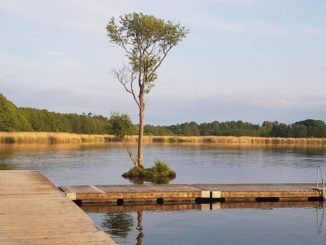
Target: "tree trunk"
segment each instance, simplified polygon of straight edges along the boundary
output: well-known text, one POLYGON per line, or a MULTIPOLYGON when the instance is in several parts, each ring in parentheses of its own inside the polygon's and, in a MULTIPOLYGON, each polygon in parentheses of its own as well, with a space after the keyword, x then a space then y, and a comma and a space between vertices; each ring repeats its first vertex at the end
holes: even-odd
POLYGON ((143 228, 142 222, 143 220, 143 211, 137 211, 137 225, 136 229, 142 232, 143 228))
POLYGON ((138 158, 137 160, 139 169, 140 168, 144 168, 143 163, 143 143, 144 125, 144 113, 145 107, 143 95, 140 95, 139 98, 140 105, 139 110, 139 126, 138 143, 138 158))
POLYGON ((138 237, 137 235, 136 242, 137 242, 136 245, 142 245, 143 240, 144 236, 143 231, 143 227, 142 223, 143 217, 143 211, 137 211, 137 226, 136 228, 139 232, 138 237))

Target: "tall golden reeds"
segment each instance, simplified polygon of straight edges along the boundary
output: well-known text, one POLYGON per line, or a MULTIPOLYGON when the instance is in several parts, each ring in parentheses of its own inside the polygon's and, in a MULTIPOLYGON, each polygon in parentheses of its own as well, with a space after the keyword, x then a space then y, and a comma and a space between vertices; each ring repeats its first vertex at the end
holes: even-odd
POLYGON ((35 132, 0 132, 0 143, 5 144, 10 144, 14 143, 23 144, 60 144, 83 143, 101 143, 106 142, 108 136, 105 135, 97 135, 77 134, 69 133, 35 132))
MULTIPOLYGON (((144 136, 144 143, 149 144, 155 143, 166 144, 176 143, 177 144, 200 144, 241 145, 255 146, 262 145, 289 145, 318 146, 326 146, 326 138, 284 138, 262 137, 251 137, 243 136, 239 137, 231 136, 144 136)), ((137 143, 137 136, 127 136, 122 140, 112 135, 94 135, 80 134, 66 133, 44 132, 0 132, 0 144, 11 144, 15 143, 22 144, 56 144, 89 143, 102 143, 111 142, 137 143)))

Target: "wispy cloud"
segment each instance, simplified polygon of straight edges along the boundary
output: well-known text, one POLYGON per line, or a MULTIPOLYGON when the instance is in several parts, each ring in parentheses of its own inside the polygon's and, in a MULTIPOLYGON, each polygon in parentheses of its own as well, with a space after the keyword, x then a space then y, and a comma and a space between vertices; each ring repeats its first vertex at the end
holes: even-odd
POLYGON ((152 103, 147 112, 148 118, 148 122, 156 124, 170 124, 196 120, 198 122, 205 122, 217 120, 221 121, 232 120, 241 120, 261 123, 265 120, 276 120, 290 123, 308 118, 313 118, 325 120, 326 104, 326 96, 305 95, 301 95, 269 94, 252 94, 248 93, 228 94, 219 93, 221 94, 201 95, 194 97, 189 96, 189 99, 175 97, 167 99, 167 97, 153 98, 152 103), (160 107, 159 113, 155 108, 160 107))
POLYGON ((211 22, 211 27, 218 31, 222 31, 236 33, 250 33, 271 34, 279 34, 284 33, 285 29, 282 27, 272 23, 261 21, 248 21, 244 22, 229 20, 221 19, 217 19, 213 22, 211 22))
POLYGON ((306 108, 321 107, 326 106, 326 96, 304 95, 297 95, 275 94, 241 94, 237 95, 234 95, 232 100, 236 103, 246 104, 260 108, 266 108, 264 109, 273 108, 278 109, 283 110, 281 109, 302 108, 306 108))
POLYGON ((236 6, 250 6, 254 5, 257 1, 258 0, 209 0, 209 1, 214 3, 221 4, 236 6))
POLYGON ((86 32, 103 32, 105 23, 107 22, 109 16, 121 14, 122 10, 127 4, 115 1, 107 1, 95 0, 91 1, 85 0, 58 0, 54 1, 34 0, 25 1, 15 0, 2 0, 0 4, 0 10, 12 14, 24 17, 34 21, 62 28, 74 29, 74 30, 86 32))
MULTIPOLYGON (((256 93, 213 93, 199 93, 197 92, 196 96, 189 96, 186 98, 181 98, 185 103, 194 104, 199 103, 197 104, 216 105, 222 105, 229 104, 240 105, 244 106, 245 105, 264 109, 268 109, 272 108, 277 109, 287 109, 299 107, 305 108, 320 107, 326 107, 326 96, 316 95, 301 95, 303 94, 292 95, 273 93, 264 92, 256 93)), ((170 101, 176 101, 180 100, 180 98, 176 95, 170 97, 170 101)), ((159 98, 163 100, 169 95, 164 96, 159 98)))
POLYGON ((308 35, 314 35, 312 36, 321 35, 325 33, 326 32, 322 29, 317 27, 306 26, 302 26, 301 28, 302 32, 308 35))
POLYGON ((196 28, 200 30, 204 30, 212 32, 225 32, 237 34, 255 34, 270 35, 268 34, 275 35, 281 35, 287 32, 288 28, 277 23, 272 21, 257 19, 240 20, 235 18, 229 17, 224 17, 210 14, 212 15, 202 15, 198 17, 202 21, 196 21, 198 20, 191 17, 187 18, 187 22, 192 28, 196 28))
POLYGON ((57 57, 61 57, 65 55, 63 52, 50 50, 48 51, 47 52, 46 50, 45 55, 50 56, 57 57))

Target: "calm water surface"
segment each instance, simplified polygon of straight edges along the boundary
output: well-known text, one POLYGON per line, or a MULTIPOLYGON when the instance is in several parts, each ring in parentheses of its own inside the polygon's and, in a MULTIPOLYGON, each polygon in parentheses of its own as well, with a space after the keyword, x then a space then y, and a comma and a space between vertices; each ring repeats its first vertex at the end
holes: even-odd
MULTIPOLYGON (((326 238, 326 229, 323 225, 323 209, 307 208, 281 208, 277 209, 229 209, 205 211, 193 210, 187 210, 175 212, 141 212, 143 230, 140 234, 137 228, 137 218, 141 214, 136 212, 126 213, 89 213, 90 217, 104 230, 110 233, 115 240, 121 244, 152 244, 301 244, 325 244, 326 238)), ((177 173, 177 177, 170 183, 241 183, 314 182, 316 177, 316 166, 320 165, 326 169, 326 151, 322 149, 267 149, 199 147, 181 146, 147 146, 145 150, 145 165, 149 165, 157 159, 166 161, 177 173)), ((53 182, 57 185, 100 184, 133 184, 119 176, 131 166, 125 147, 116 146, 29 146, 25 147, 1 146, 0 151, 0 169, 27 169, 40 170, 53 182)))

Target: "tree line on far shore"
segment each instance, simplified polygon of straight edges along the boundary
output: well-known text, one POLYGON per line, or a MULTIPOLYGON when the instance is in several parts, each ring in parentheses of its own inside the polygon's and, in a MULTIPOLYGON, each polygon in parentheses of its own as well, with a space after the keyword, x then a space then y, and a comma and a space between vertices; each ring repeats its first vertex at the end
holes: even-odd
MULTIPOLYGON (((133 125, 128 115, 117 113, 113 113, 110 117, 106 117, 99 115, 94 115, 90 113, 81 115, 77 114, 67 114, 51 112, 32 108, 19 108, 0 94, 0 131, 21 131, 44 132, 63 132, 89 134, 113 134, 120 137, 131 134, 137 134, 137 125, 133 125)), ((308 119, 307 120, 296 122, 292 124, 288 124, 266 121, 261 124, 254 124, 247 122, 239 121, 215 122, 198 124, 195 122, 190 122, 167 126, 161 126, 145 125, 145 135, 164 136, 176 135, 181 136, 251 136, 274 137, 311 137, 326 138, 326 125, 324 121, 308 119)))
POLYGON ((147 135, 169 135, 192 136, 246 136, 269 137, 286 137, 303 138, 307 137, 326 138, 326 125, 324 121, 320 120, 307 119, 307 120, 296 122, 292 124, 287 124, 276 122, 266 121, 261 124, 253 124, 248 122, 238 121, 232 121, 220 122, 216 121, 209 123, 204 123, 198 124, 195 122, 190 122, 168 126, 159 126, 145 125, 145 131, 147 135))
POLYGON ((0 95, 0 131, 6 131, 10 132, 15 131, 46 132, 63 132, 85 134, 115 134, 121 136, 126 133, 130 133, 135 129, 131 122, 128 115, 124 114, 114 113, 108 118, 100 115, 86 114, 78 115, 80 114, 68 114, 52 112, 45 110, 30 108, 22 108, 18 107, 1 94, 0 95))

